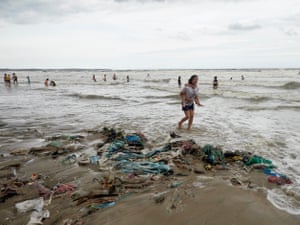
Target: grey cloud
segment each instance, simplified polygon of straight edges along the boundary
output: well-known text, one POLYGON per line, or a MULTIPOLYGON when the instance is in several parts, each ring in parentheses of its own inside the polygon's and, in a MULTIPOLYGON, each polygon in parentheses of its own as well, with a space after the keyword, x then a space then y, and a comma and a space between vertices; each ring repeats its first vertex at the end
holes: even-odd
MULTIPOLYGON (((108 5, 121 3, 124 2, 130 2, 133 0, 0 0, 0 22, 3 21, 10 23, 17 24, 35 24, 43 22, 61 22, 67 17, 74 14, 81 13, 91 12, 96 11, 109 11, 108 5)), ((157 2, 164 2, 168 0, 134 0, 134 2, 144 3, 157 2)))
POLYGON ((174 35, 170 36, 170 38, 179 40, 186 41, 191 40, 191 38, 187 33, 183 32, 179 32, 174 35))
POLYGON ((228 29, 234 31, 246 31, 260 29, 261 27, 261 26, 257 24, 247 25, 242 24, 238 23, 233 24, 229 25, 228 29))
POLYGON ((18 24, 34 24, 44 22, 58 22, 62 20, 68 15, 77 13, 82 12, 90 11, 94 10, 95 2, 94 0, 92 5, 88 3, 83 1, 61 0, 1 0, 0 3, 1 4, 0 11, 0 21, 18 24))
POLYGON ((278 19, 275 24, 276 27, 285 34, 289 36, 297 36, 299 35, 300 27, 300 12, 299 12, 287 16, 283 18, 278 19))
POLYGON ((295 14, 293 14, 285 18, 284 21, 290 24, 292 24, 296 26, 300 26, 300 12, 299 12, 295 14))
POLYGON ((286 34, 289 36, 297 36, 298 34, 298 32, 293 29, 289 29, 285 31, 285 35, 286 34))

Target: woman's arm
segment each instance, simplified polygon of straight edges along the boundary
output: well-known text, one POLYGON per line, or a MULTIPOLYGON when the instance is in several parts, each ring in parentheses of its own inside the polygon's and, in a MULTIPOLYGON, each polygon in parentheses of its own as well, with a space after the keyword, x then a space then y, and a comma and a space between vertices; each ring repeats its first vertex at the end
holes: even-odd
POLYGON ((183 89, 180 93, 181 101, 183 108, 185 105, 186 99, 186 95, 183 89))
POLYGON ((199 97, 197 95, 195 98, 195 103, 199 106, 203 106, 200 102, 199 97))

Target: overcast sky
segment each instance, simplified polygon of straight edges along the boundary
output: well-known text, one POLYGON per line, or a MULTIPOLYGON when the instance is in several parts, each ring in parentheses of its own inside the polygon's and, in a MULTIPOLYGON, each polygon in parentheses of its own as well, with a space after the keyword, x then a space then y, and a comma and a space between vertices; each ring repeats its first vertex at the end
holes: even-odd
POLYGON ((300 0, 0 0, 0 68, 101 68, 124 69, 193 68, 282 68, 300 67, 300 0))

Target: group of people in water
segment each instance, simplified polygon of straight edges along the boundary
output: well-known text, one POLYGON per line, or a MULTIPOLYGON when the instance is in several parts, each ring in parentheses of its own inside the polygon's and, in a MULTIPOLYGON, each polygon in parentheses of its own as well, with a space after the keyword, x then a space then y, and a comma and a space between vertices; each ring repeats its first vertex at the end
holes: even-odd
MULTIPOLYGON (((215 76, 214 77, 212 85, 213 89, 217 89, 219 85, 218 78, 219 77, 215 76)), ((180 89, 182 84, 181 81, 181 76, 178 76, 178 86, 180 89)), ((244 75, 241 75, 241 80, 245 80, 245 79, 244 75)), ((232 77, 229 79, 232 80, 232 77)))
MULTIPOLYGON (((9 73, 4 73, 4 81, 5 85, 10 87, 10 86, 13 81, 13 84, 17 85, 18 83, 18 78, 16 74, 17 73, 12 73, 12 77, 9 73)), ((50 81, 49 78, 46 78, 44 82, 45 87, 51 86, 54 87, 56 86, 56 82, 53 80, 50 81)), ((94 74, 93 73, 92 79, 95 83, 97 81, 96 79, 96 75, 94 74)), ((103 76, 103 81, 107 82, 107 76, 105 73, 103 76)), ((29 76, 26 76, 28 84, 31 84, 31 81, 29 76)), ((117 77, 115 73, 112 76, 112 80, 117 80, 117 77)), ((130 80, 130 78, 128 74, 126 77, 126 81, 129 82, 130 80)))
MULTIPOLYGON (((47 88, 49 85, 49 78, 46 78, 46 79, 44 83, 47 88)), ((54 86, 56 86, 56 82, 53 80, 50 81, 50 86, 56 87, 54 86)))
MULTIPOLYGON (((15 84, 13 85, 18 85, 18 77, 14 71, 12 74, 12 76, 8 73, 4 73, 4 77, 3 78, 4 82, 7 87, 11 87, 11 83, 15 84)), ((27 78, 28 85, 29 84, 31 83, 30 78, 29 76, 25 77, 27 78)))
MULTIPOLYGON (((7 87, 10 87, 12 82, 14 85, 18 85, 18 75, 17 77, 16 73, 12 73, 12 77, 9 73, 4 73, 4 82, 7 87)), ((49 80, 47 77, 46 80, 45 79, 44 83, 47 88, 49 85, 49 80)), ((50 86, 56 86, 56 84, 54 80, 51 80, 50 82, 50 86)), ((31 81, 29 76, 26 76, 27 80, 27 83, 30 84, 31 84, 31 81)))
MULTIPOLYGON (((117 80, 117 75, 114 73, 112 76, 112 80, 117 80)), ((103 81, 106 82, 107 80, 107 76, 105 73, 103 76, 103 81)), ((97 75, 93 74, 92 79, 95 83, 97 80, 96 81, 96 76, 97 75)), ((126 78, 127 82, 131 81, 130 80, 129 75, 127 75, 126 78)))
POLYGON ((14 85, 17 85, 18 83, 18 78, 16 74, 17 73, 12 73, 12 77, 10 74, 6 73, 4 73, 4 81, 5 85, 10 86, 12 81, 14 85))

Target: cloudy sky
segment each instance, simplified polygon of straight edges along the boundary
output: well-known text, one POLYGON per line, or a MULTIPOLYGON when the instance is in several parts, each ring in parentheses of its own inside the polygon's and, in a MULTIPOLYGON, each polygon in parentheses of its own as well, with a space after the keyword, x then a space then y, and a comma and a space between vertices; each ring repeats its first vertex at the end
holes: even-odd
POLYGON ((300 0, 0 0, 0 68, 101 68, 124 69, 193 68, 257 68, 300 67, 300 0))

